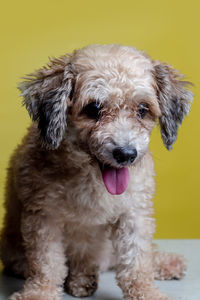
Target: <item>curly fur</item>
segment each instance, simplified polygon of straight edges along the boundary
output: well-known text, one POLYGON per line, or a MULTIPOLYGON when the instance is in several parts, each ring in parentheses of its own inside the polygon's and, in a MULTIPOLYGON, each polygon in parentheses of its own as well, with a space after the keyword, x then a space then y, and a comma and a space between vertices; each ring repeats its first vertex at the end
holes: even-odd
POLYGON ((13 154, 8 170, 5 205, 6 211, 1 238, 1 257, 6 272, 27 278, 23 290, 10 296, 10 300, 59 300, 62 293, 62 286, 73 296, 82 297, 90 295, 97 289, 99 271, 111 267, 115 267, 117 283, 123 291, 124 299, 163 300, 168 298, 160 293, 154 285, 154 278, 163 279, 181 278, 185 272, 185 260, 177 255, 153 251, 152 240, 155 227, 153 216, 152 199, 154 192, 154 169, 151 155, 148 150, 149 137, 152 129, 159 117, 164 142, 167 148, 171 147, 176 138, 177 129, 188 109, 192 94, 185 89, 184 84, 172 68, 161 63, 153 61, 145 54, 133 48, 116 45, 92 45, 70 54, 50 61, 49 65, 28 76, 20 86, 26 107, 34 121, 22 143, 13 154), (130 182, 125 192, 120 195, 113 196, 107 192, 103 183, 99 162, 118 168, 123 167, 113 157, 112 152, 116 145, 123 148, 127 146, 137 149, 137 157, 133 163, 127 164, 130 172, 130 182), (97 101, 102 107, 100 120, 89 119, 82 109, 92 101, 97 101), (142 102, 148 103, 149 111, 144 120, 138 117, 138 105, 142 102))

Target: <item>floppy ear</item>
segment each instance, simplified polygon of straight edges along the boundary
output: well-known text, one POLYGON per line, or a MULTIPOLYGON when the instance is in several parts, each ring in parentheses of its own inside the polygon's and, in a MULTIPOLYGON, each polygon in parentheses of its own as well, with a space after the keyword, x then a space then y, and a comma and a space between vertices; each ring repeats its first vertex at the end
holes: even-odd
POLYGON ((66 126, 67 98, 71 98, 72 94, 74 78, 69 60, 65 55, 59 59, 54 59, 45 67, 25 77, 26 81, 22 82, 19 86, 20 89, 24 98, 23 103, 26 107, 31 117, 34 121, 38 121, 38 127, 40 131, 40 135, 45 146, 50 149, 54 149, 58 148, 63 138, 65 132, 66 126))
POLYGON ((161 131, 161 135, 164 143, 167 149, 172 149, 172 146, 176 140, 178 128, 181 124, 185 116, 189 113, 191 100, 192 102, 193 94, 186 89, 188 85, 192 85, 189 81, 182 81, 183 75, 180 74, 170 66, 166 64, 163 64, 155 60, 154 65, 154 75, 156 82, 156 86, 157 92, 161 113, 159 120, 161 131))

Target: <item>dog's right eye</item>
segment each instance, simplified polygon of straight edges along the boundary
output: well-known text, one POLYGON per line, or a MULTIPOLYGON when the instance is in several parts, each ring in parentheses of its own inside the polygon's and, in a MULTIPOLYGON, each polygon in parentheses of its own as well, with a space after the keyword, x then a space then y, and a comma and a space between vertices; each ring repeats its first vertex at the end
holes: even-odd
POLYGON ((89 118, 94 119, 98 119, 99 117, 100 112, 101 108, 100 104, 96 102, 92 102, 88 104, 83 108, 83 113, 85 113, 89 118))

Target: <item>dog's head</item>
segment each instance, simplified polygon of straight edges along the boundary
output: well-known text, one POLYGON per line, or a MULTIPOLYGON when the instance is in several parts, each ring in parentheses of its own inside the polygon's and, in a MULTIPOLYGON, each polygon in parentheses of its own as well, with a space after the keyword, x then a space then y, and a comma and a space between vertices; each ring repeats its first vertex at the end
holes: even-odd
POLYGON ((116 45, 106 45, 102 46, 94 45, 76 51, 71 55, 52 60, 49 65, 32 74, 20 86, 25 104, 34 121, 38 121, 38 126, 42 140, 46 147, 52 149, 58 148, 66 132, 67 118, 73 128, 80 147, 98 161, 101 169, 104 182, 107 189, 111 194, 120 194, 125 191, 129 180, 128 167, 138 161, 147 151, 150 133, 157 119, 159 119, 162 138, 167 149, 171 149, 177 137, 177 131, 185 116, 189 111, 192 93, 186 89, 188 82, 182 80, 182 76, 177 73, 173 68, 166 64, 151 60, 148 56, 131 47, 127 47, 116 45))

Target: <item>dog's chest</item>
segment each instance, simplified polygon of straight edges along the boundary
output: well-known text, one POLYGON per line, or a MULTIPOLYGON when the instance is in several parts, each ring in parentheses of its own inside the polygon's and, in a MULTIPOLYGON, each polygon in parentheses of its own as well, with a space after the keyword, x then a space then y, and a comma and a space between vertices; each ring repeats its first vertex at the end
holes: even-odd
MULTIPOLYGON (((123 206, 124 200, 125 195, 121 196, 116 196, 110 195, 107 191, 99 174, 95 174, 86 170, 81 170, 71 178, 68 177, 66 181, 62 180, 62 196, 60 199, 60 204, 57 208, 62 215, 62 219, 66 219, 66 222, 80 223, 83 225, 98 225, 107 224, 111 222, 115 219, 119 217, 123 210, 123 206)), ((126 198, 129 197, 127 192, 126 198)))
POLYGON ((66 222, 78 223, 83 225, 100 225, 112 223, 115 223, 119 216, 130 209, 141 205, 144 207, 145 203, 142 203, 145 198, 144 182, 142 184, 139 179, 135 180, 134 173, 131 177, 129 186, 125 193, 121 195, 112 195, 108 193, 104 185, 101 177, 99 173, 91 172, 91 170, 81 170, 73 177, 65 181, 63 198, 61 201, 60 209, 66 222))

